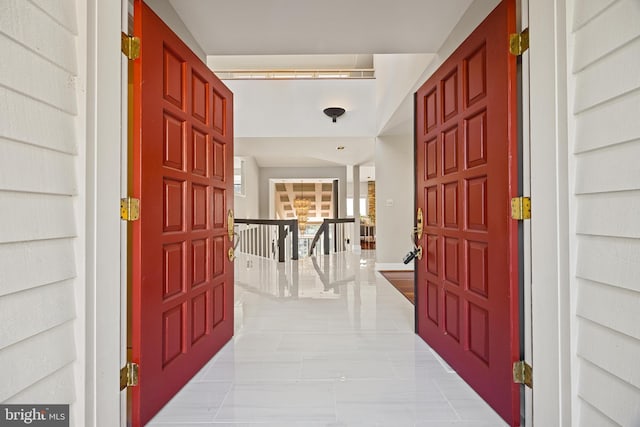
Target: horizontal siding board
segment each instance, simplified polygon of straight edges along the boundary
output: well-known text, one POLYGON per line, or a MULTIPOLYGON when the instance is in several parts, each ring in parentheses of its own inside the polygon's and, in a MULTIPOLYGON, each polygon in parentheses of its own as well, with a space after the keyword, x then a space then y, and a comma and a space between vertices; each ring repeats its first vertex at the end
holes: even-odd
MULTIPOLYGON (((580 279, 578 283, 578 290, 576 314, 580 317, 594 322, 637 340, 640 339, 640 324, 638 320, 640 303, 640 293, 591 281, 580 279)), ((578 336, 581 341, 582 337, 578 336)))
MULTIPOLYGON (((49 104, 71 114, 77 114, 77 97, 76 90, 77 78, 72 74, 56 66, 42 57, 26 49, 21 45, 5 36, 0 34, 0 50, 5 58, 11 58, 11 61, 0 61, 0 85, 12 88, 21 93, 49 104)), ((29 115, 31 119, 37 119, 33 115, 29 115)))
MULTIPOLYGON (((75 393, 74 364, 72 363, 65 366, 39 381, 31 385, 19 393, 6 400, 4 403, 9 404, 32 404, 35 402, 45 402, 48 404, 69 404, 75 401, 76 397, 75 393)), ((83 425, 76 421, 76 425, 83 425)))
POLYGON ((604 10, 617 0, 575 0, 573 20, 574 25, 572 30, 575 31, 600 14, 604 10))
POLYGON ((640 240, 592 236, 578 236, 577 243, 577 252, 576 275, 581 278, 593 281, 612 285, 636 292, 640 292, 640 244, 640 240))
POLYGON ((578 384, 578 395, 587 402, 598 408, 601 412, 622 426, 636 426, 640 425, 640 390, 586 361, 582 360, 579 369, 581 379, 578 384))
POLYGON ((82 127, 76 112, 82 92, 80 87, 77 37, 78 31, 76 0, 5 0, 0 2, 0 47, 4 60, 0 62, 0 218, 3 225, 0 230, 0 401, 15 403, 74 403, 78 381, 74 378, 76 354, 76 330, 76 221, 79 185, 76 175, 78 143, 82 127))
POLYGON ((12 225, 0 227, 0 243, 14 242, 72 237, 76 235, 76 230, 74 210, 74 198, 69 196, 62 196, 22 193, 6 192, 0 191, 0 223, 12 225))
POLYGON ((640 74, 637 61, 640 56, 640 37, 590 66, 576 75, 575 84, 575 112, 577 113, 632 91, 640 87, 640 74))
POLYGON ((23 0, 5 0, 0 15, 0 32, 28 47, 32 51, 46 58, 74 75, 77 73, 76 49, 68 49, 75 44, 75 35, 62 26, 34 4, 23 0))
POLYGON ((74 278, 76 274, 75 257, 73 239, 54 239, 52 240, 33 241, 5 244, 0 244, 0 296, 74 278))
POLYGON ((640 238, 640 223, 638 214, 640 210, 640 191, 627 191, 581 195, 577 197, 577 209, 579 213, 576 223, 576 233, 583 234, 640 238))
POLYGON ((0 350, 0 394, 0 401, 3 401, 15 395, 62 368, 75 360, 74 330, 72 322, 68 322, 33 337, 0 350))
POLYGON ((4 118, 0 122, 0 137, 27 143, 33 145, 71 154, 77 154, 76 135, 76 117, 70 114, 6 88, 0 87, 0 117, 4 118), (37 116, 37 120, 32 119, 37 116))
POLYGON ((34 4, 44 11, 56 21, 69 30, 72 34, 77 34, 76 7, 76 0, 29 0, 34 4))
POLYGON ((30 145, 0 138, 0 190, 4 190, 67 195, 75 195, 77 191, 77 183, 75 177, 75 156, 30 145))
POLYGON ((638 111, 640 111, 640 88, 620 97, 577 115, 575 123, 575 139, 574 152, 579 153, 634 140, 640 139, 640 120, 638 120, 638 111))
POLYGON ((73 281, 64 281, 0 297, 0 350, 42 332, 69 321, 75 318, 74 295, 73 281))
POLYGON ((576 277, 571 281, 575 300, 575 318, 571 325, 576 337, 572 363, 578 376, 572 380, 572 397, 576 402, 578 410, 577 426, 640 426, 640 335, 640 220, 640 169, 637 162, 640 156, 640 3, 636 0, 573 0, 573 35, 570 45, 573 75, 573 119, 574 139, 571 143, 575 198, 572 207, 576 233, 572 246, 576 277))
POLYGON ((576 156, 576 176, 575 193, 580 194, 603 192, 615 192, 640 189, 640 139, 634 141, 584 153, 576 156))
POLYGON ((580 404, 579 414, 579 418, 575 424, 575 426, 584 427, 620 427, 618 423, 607 417, 587 402, 581 401, 580 404))
POLYGON ((640 359, 640 340, 634 338, 585 319, 579 322, 579 331, 577 349, 579 356, 624 381, 628 382, 636 388, 640 388, 640 367, 635 367, 640 359))
POLYGON ((620 0, 613 4, 575 33, 575 43, 573 68, 575 73, 634 39, 640 36, 640 3, 636 0, 620 0))

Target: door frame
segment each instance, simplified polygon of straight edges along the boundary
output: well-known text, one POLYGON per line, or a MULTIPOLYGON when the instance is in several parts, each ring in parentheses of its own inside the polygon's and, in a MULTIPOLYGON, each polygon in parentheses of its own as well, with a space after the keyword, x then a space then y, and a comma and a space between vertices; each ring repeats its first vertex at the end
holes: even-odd
MULTIPOLYGON (((529 51, 527 50, 517 59, 518 111, 518 132, 520 156, 519 175, 519 190, 521 195, 526 196, 531 195, 530 111, 529 104, 530 94, 529 90, 530 84, 529 51)), ((531 221, 522 221, 519 233, 520 257, 519 265, 520 277, 520 295, 521 359, 532 366, 532 350, 533 346, 532 335, 531 286, 531 221)), ((521 413, 525 427, 533 424, 533 394, 531 388, 521 386, 521 413)), ((516 31, 521 32, 529 26, 529 0, 517 0, 516 5, 516 31)))
POLYGON ((571 425, 572 398, 571 381, 571 323, 569 230, 568 127, 569 116, 567 83, 568 77, 568 33, 567 2, 556 0, 536 0, 529 3, 530 46, 529 51, 530 162, 532 211, 531 268, 531 304, 532 330, 533 394, 533 419, 537 425, 571 425))
MULTIPOLYGON (((130 149, 133 145, 133 95, 133 71, 131 61, 121 54, 121 110, 120 114, 121 122, 120 159, 120 198, 126 198, 129 194, 130 179, 133 170, 129 158, 130 149)), ((131 272, 129 266, 129 251, 131 246, 129 242, 130 228, 126 221, 121 221, 120 234, 120 302, 120 367, 125 366, 130 359, 128 341, 131 336, 130 332, 129 307, 131 295, 131 272)), ((121 0, 121 31, 126 34, 134 34, 133 23, 133 0, 121 0)), ((129 406, 131 402, 131 393, 126 389, 120 392, 120 425, 126 425, 130 423, 129 406)))
POLYGON ((86 93, 86 170, 79 170, 86 175, 77 177, 86 184, 86 199, 83 207, 86 211, 86 300, 77 302, 79 307, 84 307, 85 325, 85 347, 77 349, 85 353, 86 365, 80 368, 84 370, 85 391, 84 425, 90 426, 105 425, 124 425, 121 416, 123 404, 119 384, 119 374, 122 348, 121 341, 121 320, 126 311, 122 309, 121 276, 121 221, 119 215, 119 203, 121 187, 122 102, 122 95, 127 83, 122 81, 122 60, 120 36, 125 0, 118 2, 106 2, 98 0, 77 0, 85 7, 86 15, 78 17, 81 23, 86 25, 86 52, 82 52, 78 59, 86 61, 87 70, 86 93))
MULTIPOLYGON (((533 212, 531 226, 534 231, 531 246, 532 296, 531 309, 533 342, 532 359, 534 364, 533 417, 541 425, 569 425, 571 414, 570 304, 568 284, 569 272, 567 130, 567 28, 566 5, 556 0, 537 0, 529 5, 530 39, 530 82, 531 164, 533 212), (551 164, 555 173, 549 173, 551 164)), ((120 229, 119 209, 121 165, 121 124, 122 88, 120 40, 116 36, 121 29, 123 4, 96 0, 78 0, 86 4, 86 18, 87 50, 84 54, 87 64, 86 176, 78 176, 86 181, 87 243, 86 283, 87 299, 77 303, 85 308, 86 332, 86 347, 78 349, 86 353, 85 380, 86 393, 85 425, 120 425, 121 397, 118 374, 120 367, 120 321, 122 314, 120 283, 120 229)))

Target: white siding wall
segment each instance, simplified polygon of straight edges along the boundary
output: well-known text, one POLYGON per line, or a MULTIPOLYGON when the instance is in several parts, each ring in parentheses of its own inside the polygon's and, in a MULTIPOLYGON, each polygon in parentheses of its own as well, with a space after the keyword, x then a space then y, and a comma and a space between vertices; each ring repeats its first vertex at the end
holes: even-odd
POLYGON ((59 1, 41 0, 0 0, 0 50, 3 56, 0 66, 0 369, 0 402, 15 403, 73 403, 76 399, 78 360, 76 311, 78 258, 78 184, 75 170, 78 165, 78 136, 80 132, 78 113, 78 100, 81 89, 78 77, 76 2, 72 0, 59 1))
POLYGON ((640 295, 640 2, 636 0, 574 0, 571 26, 572 70, 570 100, 573 104, 571 123, 573 198, 571 207, 574 225, 572 241, 573 277, 572 281, 574 314, 573 407, 575 426, 640 426, 640 295))

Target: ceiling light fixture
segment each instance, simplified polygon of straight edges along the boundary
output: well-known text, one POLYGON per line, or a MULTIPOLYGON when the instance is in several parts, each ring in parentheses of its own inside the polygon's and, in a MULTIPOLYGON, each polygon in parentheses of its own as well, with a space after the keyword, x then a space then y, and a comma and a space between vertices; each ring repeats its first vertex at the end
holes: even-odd
POLYGON ((323 110, 326 115, 332 118, 332 122, 336 122, 338 117, 342 116, 345 113, 345 109, 341 107, 328 107, 323 110))
POLYGON ((296 217, 298 221, 298 226, 301 233, 304 233, 308 221, 308 217, 307 215, 310 208, 310 200, 305 198, 304 197, 304 184, 305 183, 301 182, 300 187, 301 193, 300 197, 296 197, 293 203, 293 206, 296 213, 296 217))

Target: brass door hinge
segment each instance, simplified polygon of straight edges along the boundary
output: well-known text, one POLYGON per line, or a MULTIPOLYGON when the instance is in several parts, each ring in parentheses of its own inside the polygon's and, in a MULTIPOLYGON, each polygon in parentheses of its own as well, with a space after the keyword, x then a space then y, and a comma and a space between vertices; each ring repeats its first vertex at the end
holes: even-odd
POLYGON ((532 389, 532 367, 524 361, 514 362, 513 369, 513 382, 519 384, 523 384, 532 389))
POLYGON ((529 197, 517 197, 511 199, 511 213, 512 219, 519 220, 531 219, 531 201, 529 197))
POLYGON ((137 386, 139 378, 139 368, 138 364, 132 362, 128 362, 120 371, 120 390, 123 390, 128 387, 137 386))
POLYGON ((121 35, 121 48, 122 52, 129 60, 133 60, 137 59, 140 55, 140 38, 128 35, 123 32, 121 35))
POLYGON ((139 219, 140 200, 135 198, 128 197, 121 199, 120 205, 121 219, 127 221, 135 221, 139 219))
POLYGON ((529 47, 529 32, 528 27, 519 33, 510 34, 509 39, 509 50, 512 55, 518 56, 523 54, 529 47))

